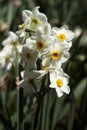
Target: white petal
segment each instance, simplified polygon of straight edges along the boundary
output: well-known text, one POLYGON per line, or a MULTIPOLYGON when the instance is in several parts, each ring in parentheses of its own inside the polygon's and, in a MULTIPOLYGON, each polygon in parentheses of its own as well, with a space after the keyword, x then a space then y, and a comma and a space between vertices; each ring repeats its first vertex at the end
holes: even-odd
POLYGON ((48 23, 47 23, 44 28, 44 32, 48 34, 52 33, 51 32, 51 25, 48 23))
POLYGON ((46 15, 42 14, 44 13, 39 13, 36 17, 39 19, 42 24, 45 24, 47 22, 47 18, 46 15))
POLYGON ((12 66, 13 65, 9 62, 6 68, 8 69, 6 70, 10 70, 10 69, 12 66))
POLYGON ((52 28, 52 33, 56 35, 57 35, 57 33, 59 30, 59 28, 55 27, 52 28))
POLYGON ((74 33, 72 31, 68 30, 66 33, 67 37, 67 41, 71 42, 70 41, 74 38, 74 33))
POLYGON ((70 92, 70 88, 67 84, 65 87, 65 84, 62 88, 61 86, 61 91, 65 92, 67 94, 71 93, 70 92))
POLYGON ((3 46, 8 45, 10 44, 12 40, 11 39, 9 36, 8 38, 3 41, 2 44, 3 46))
POLYGON ((17 41, 18 40, 18 36, 14 33, 15 32, 9 31, 8 37, 2 42, 2 45, 5 45, 3 46, 11 44, 13 41, 17 41))
POLYGON ((18 40, 18 36, 13 32, 11 31, 10 30, 9 35, 12 39, 14 41, 18 40))
POLYGON ((35 7, 32 11, 33 15, 35 15, 39 13, 39 10, 40 6, 35 7))
POLYGON ((49 66, 50 64, 50 59, 51 58, 47 57, 43 59, 42 62, 42 66, 49 66))
POLYGON ((26 83, 27 79, 28 78, 24 79, 17 83, 19 87, 23 87, 22 88, 26 87, 26 83))
POLYGON ((30 17, 32 16, 32 12, 28 10, 23 10, 22 13, 22 17, 24 22, 30 17))
POLYGON ((60 88, 56 88, 57 96, 59 97, 63 96, 63 93, 60 88))
POLYGON ((53 82, 48 86, 51 88, 56 88, 56 84, 53 82))
POLYGON ((62 55, 61 60, 60 58, 61 63, 62 63, 66 62, 69 58, 70 56, 69 52, 64 52, 62 55))
POLYGON ((21 71, 21 76, 23 80, 25 73, 25 71, 21 71))
POLYGON ((40 76, 36 78, 39 79, 43 78, 43 76, 44 76, 49 72, 46 70, 40 70, 39 73, 40 71, 40 76))
POLYGON ((54 71, 50 73, 50 82, 54 82, 56 78, 55 76, 55 72, 54 71))

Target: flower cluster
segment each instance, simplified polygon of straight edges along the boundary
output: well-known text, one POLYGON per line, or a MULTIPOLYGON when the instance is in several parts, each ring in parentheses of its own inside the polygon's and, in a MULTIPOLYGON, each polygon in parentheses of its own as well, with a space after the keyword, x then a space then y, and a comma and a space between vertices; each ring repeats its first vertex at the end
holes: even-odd
POLYGON ((10 68, 11 64, 15 64, 17 60, 18 63, 22 62, 24 70, 21 73, 22 80, 18 83, 18 87, 23 87, 28 90, 28 89, 32 91, 34 90, 38 91, 40 90, 43 77, 49 73, 49 78, 50 82, 49 84, 49 88, 53 88, 56 90, 58 97, 62 97, 63 93, 69 94, 70 90, 69 85, 68 87, 69 76, 65 73, 63 72, 62 65, 64 63, 68 60, 70 55, 69 52, 70 47, 71 49, 72 43, 71 39, 72 40, 74 36, 74 33, 68 29, 66 25, 59 28, 55 27, 51 27, 51 26, 48 22, 46 15, 40 12, 39 11, 39 7, 35 7, 32 11, 28 10, 24 10, 22 13, 23 23, 19 26, 19 30, 18 30, 15 35, 13 32, 9 32, 9 35, 6 40, 5 39, 2 43, 4 47, 2 51, 0 53, 0 66, 10 68))

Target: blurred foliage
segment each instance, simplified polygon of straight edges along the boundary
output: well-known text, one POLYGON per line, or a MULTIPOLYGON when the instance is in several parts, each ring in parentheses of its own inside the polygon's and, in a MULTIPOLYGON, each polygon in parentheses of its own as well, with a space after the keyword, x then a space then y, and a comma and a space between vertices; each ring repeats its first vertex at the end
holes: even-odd
MULTIPOLYGON (((22 10, 26 9, 30 9, 30 11, 34 7, 39 5, 40 7, 40 11, 46 14, 51 25, 59 27, 65 24, 68 25, 71 30, 75 32, 75 37, 73 41, 73 45, 70 51, 71 55, 71 56, 67 63, 63 65, 65 72, 69 74, 70 76, 70 80, 69 84, 71 89, 71 93, 67 96, 65 94, 62 98, 58 99, 54 91, 50 91, 44 98, 43 102, 44 108, 44 112, 45 120, 41 122, 44 124, 44 129, 40 129, 43 130, 78 130, 76 129, 83 130, 87 130, 87 110, 86 112, 87 104, 87 16, 86 18, 87 12, 87 0, 0 0, 0 48, 3 48, 2 47, 1 43, 6 36, 7 35, 7 31, 10 30, 14 31, 18 30, 18 25, 22 23, 22 10)), ((15 78, 13 74, 15 72, 11 69, 10 73, 0 70, 0 124, 0 130, 16 130, 17 120, 17 93, 16 89, 15 78), (6 82, 3 84, 4 80, 6 82)), ((35 106, 36 108, 35 99, 35 95, 33 95, 29 93, 25 93, 24 98, 23 109, 24 107, 24 130, 32 130, 33 123, 32 122, 35 112, 35 106)))

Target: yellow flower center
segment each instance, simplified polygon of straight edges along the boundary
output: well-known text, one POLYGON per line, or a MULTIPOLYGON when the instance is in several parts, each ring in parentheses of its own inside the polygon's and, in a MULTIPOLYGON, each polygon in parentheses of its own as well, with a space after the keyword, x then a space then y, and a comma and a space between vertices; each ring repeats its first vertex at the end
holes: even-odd
POLYGON ((10 58, 10 57, 11 56, 7 55, 4 57, 6 62, 8 62, 10 58))
POLYGON ((61 55, 60 51, 56 50, 55 50, 51 52, 51 58, 54 60, 58 60, 61 56, 61 55))
POLYGON ((17 41, 15 41, 11 43, 14 47, 15 46, 19 45, 19 42, 17 41))
POLYGON ((63 86, 63 82, 62 79, 58 79, 57 78, 56 83, 58 87, 62 87, 63 86))
POLYGON ((56 37, 60 40, 58 41, 64 42, 62 41, 66 40, 66 38, 65 34, 60 34, 56 37))
POLYGON ((26 57, 28 60, 32 59, 32 53, 28 52, 26 53, 26 57))
POLYGON ((37 41, 36 44, 37 49, 40 51, 44 49, 44 42, 42 41, 37 41))
POLYGON ((32 23, 35 23, 33 24, 38 25, 40 23, 38 19, 32 18, 32 23))
POLYGON ((25 25, 24 23, 20 25, 19 24, 19 29, 24 29, 25 25))
POLYGON ((47 66, 42 66, 42 70, 47 70, 47 66))

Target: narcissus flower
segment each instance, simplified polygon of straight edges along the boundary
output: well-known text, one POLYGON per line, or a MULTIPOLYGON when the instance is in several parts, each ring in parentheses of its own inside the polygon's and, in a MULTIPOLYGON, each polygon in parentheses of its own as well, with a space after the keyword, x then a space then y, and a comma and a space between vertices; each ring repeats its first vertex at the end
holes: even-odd
POLYGON ((34 91, 34 92, 39 90, 41 86, 41 81, 43 76, 44 76, 42 72, 41 71, 33 70, 29 72, 25 71, 22 71, 22 75, 21 73, 23 80, 21 80, 18 84, 19 87, 23 87, 25 90, 34 91))
POLYGON ((2 43, 3 46, 10 45, 14 46, 15 47, 19 45, 18 38, 18 37, 14 32, 10 31, 9 30, 8 36, 2 43))
POLYGON ((55 88, 56 92, 57 92, 57 96, 60 97, 64 94, 63 93, 69 94, 70 90, 69 86, 68 85, 69 76, 64 73, 63 74, 63 70, 62 72, 57 70, 50 73, 50 82, 51 82, 49 86, 51 88, 55 88))
POLYGON ((42 62, 42 66, 52 67, 59 68, 61 67, 62 63, 63 63, 68 60, 69 56, 69 52, 67 50, 66 45, 62 46, 62 45, 57 43, 57 42, 53 43, 49 46, 49 48, 47 52, 43 54, 42 62))
POLYGON ((47 24, 47 18, 45 14, 41 13, 40 13, 38 9, 39 9, 39 5, 38 7, 35 7, 32 11, 28 10, 24 10, 22 13, 23 17, 23 19, 27 20, 25 19, 31 18, 31 23, 32 27, 31 25, 32 30, 34 28, 36 28, 36 26, 41 26, 45 24, 46 22, 47 24))
POLYGON ((17 49, 18 54, 21 54, 22 48, 23 47, 19 44, 18 37, 14 32, 10 31, 8 32, 8 36, 2 43, 2 44, 4 47, 7 46, 9 46, 5 48, 8 48, 7 52, 12 50, 13 51, 13 55, 15 53, 15 49, 17 49), (9 50, 10 48, 11 50, 9 50))
POLYGON ((23 47, 22 52, 22 61, 26 63, 24 64, 27 64, 30 69, 33 68, 34 70, 36 63, 36 61, 38 57, 38 51, 32 48, 30 48, 30 46, 25 44, 23 47))
POLYGON ((0 50, 0 68, 5 68, 5 66, 8 71, 11 67, 12 65, 12 63, 14 60, 15 56, 12 50, 12 46, 8 45, 6 45, 2 50, 1 52, 0 50))
POLYGON ((69 30, 67 26, 62 26, 61 28, 53 27, 52 30, 52 34, 56 36, 60 44, 62 43, 63 44, 67 44, 69 47, 70 48, 72 44, 71 40, 74 38, 74 33, 70 30, 69 30))
POLYGON ((46 15, 42 13, 40 13, 38 9, 39 9, 39 5, 38 7, 35 7, 32 11, 28 10, 23 10, 22 15, 23 22, 20 26, 19 24, 19 30, 15 32, 17 33, 17 34, 20 38, 23 44, 25 37, 26 39, 26 35, 28 39, 30 37, 34 37, 34 36, 38 29, 39 31, 39 28, 42 28, 43 32, 43 34, 46 34, 50 28, 50 24, 48 24, 46 15))
POLYGON ((48 49, 51 44, 53 37, 49 35, 41 35, 43 36, 38 36, 37 35, 36 40, 34 40, 30 39, 30 38, 26 40, 26 44, 29 46, 32 46, 32 48, 38 51, 39 55, 40 58, 42 56, 45 51, 46 53, 46 49, 47 51, 48 49))

